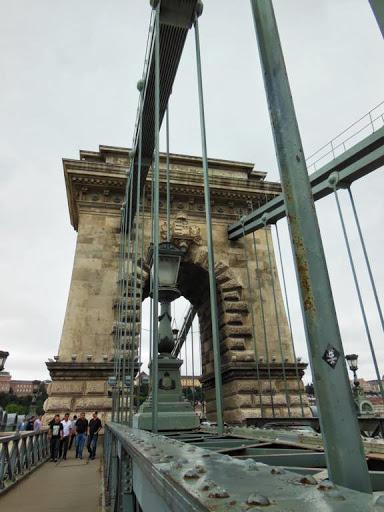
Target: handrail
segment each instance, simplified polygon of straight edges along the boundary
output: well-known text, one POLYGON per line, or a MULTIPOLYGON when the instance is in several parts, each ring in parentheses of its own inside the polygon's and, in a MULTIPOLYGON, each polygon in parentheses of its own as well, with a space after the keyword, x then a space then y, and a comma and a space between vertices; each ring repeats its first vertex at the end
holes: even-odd
POLYGON ((44 428, 39 433, 31 432, 26 432, 6 433, 0 436, 0 495, 18 482, 46 461, 49 455, 48 429, 44 428))
POLYGON ((340 511, 340 500, 343 510, 365 512, 373 510, 373 499, 371 495, 355 491, 328 483, 317 486, 316 481, 312 476, 300 474, 280 468, 261 464, 251 459, 237 459, 174 439, 114 423, 109 423, 105 426, 104 449, 104 498, 107 509, 127 511, 140 509, 144 512, 159 510, 166 512, 200 512, 232 510, 236 512, 260 509, 250 505, 257 505, 266 510, 271 506, 275 510, 289 510, 293 512, 319 512, 325 510, 332 512, 340 511))
MULTIPOLYGON (((334 159, 347 149, 347 143, 368 129, 373 133, 384 125, 384 101, 382 101, 368 112, 346 128, 331 140, 309 156, 306 160, 308 171, 312 170, 317 171, 320 161, 322 166, 328 161, 334 159), (351 133, 352 129, 356 127, 356 129, 351 133), (345 137, 341 138, 343 135, 347 135, 345 137), (315 161, 311 161, 316 157, 315 161), (327 151, 323 154, 321 153, 327 151)), ((358 141, 354 141, 355 145, 358 141)))

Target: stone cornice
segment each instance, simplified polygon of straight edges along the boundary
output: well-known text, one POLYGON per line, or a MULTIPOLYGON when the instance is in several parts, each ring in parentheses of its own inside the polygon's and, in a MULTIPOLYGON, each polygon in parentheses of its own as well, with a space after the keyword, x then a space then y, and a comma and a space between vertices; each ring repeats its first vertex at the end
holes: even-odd
POLYGON ((85 379, 92 379, 90 380, 107 378, 114 373, 114 362, 93 362, 89 363, 69 362, 51 361, 45 363, 52 379, 55 380, 60 380, 60 378, 85 379))
MULTIPOLYGON (((104 163, 108 163, 108 156, 112 159, 126 159, 125 166, 129 167, 129 156, 130 148, 103 145, 99 145, 99 151, 94 151, 80 150, 80 159, 83 161, 98 161, 104 163)), ((254 169, 254 163, 250 162, 237 161, 213 158, 208 158, 208 167, 219 170, 228 170, 238 172, 244 172, 248 175, 252 174, 263 180, 266 176, 266 172, 258 171, 254 169)), ((177 165, 197 167, 202 167, 202 158, 199 156, 171 153, 170 160, 171 165, 177 165)), ((160 163, 166 163, 166 153, 160 153, 160 163)))
MULTIPOLYGON (((77 231, 79 216, 79 208, 83 211, 89 207, 90 211, 107 210, 115 211, 120 208, 125 190, 128 167, 129 149, 104 146, 100 146, 100 152, 80 151, 81 160, 63 159, 63 164, 71 224, 77 231), (113 161, 106 161, 109 155, 125 159, 124 163, 113 161)), ((255 205, 259 202, 277 195, 281 192, 280 183, 264 181, 266 173, 255 172, 251 163, 229 161, 225 160, 210 159, 210 184, 212 201, 232 201, 243 202, 245 206, 255 205)), ((196 198, 198 203, 204 194, 201 158, 187 155, 171 154, 171 194, 176 202, 179 195, 181 201, 187 197, 196 198)), ((165 193, 165 154, 161 157, 160 178, 160 193, 165 193)), ((232 210, 221 216, 237 217, 232 210)), ((151 181, 151 171, 147 180, 151 181)))

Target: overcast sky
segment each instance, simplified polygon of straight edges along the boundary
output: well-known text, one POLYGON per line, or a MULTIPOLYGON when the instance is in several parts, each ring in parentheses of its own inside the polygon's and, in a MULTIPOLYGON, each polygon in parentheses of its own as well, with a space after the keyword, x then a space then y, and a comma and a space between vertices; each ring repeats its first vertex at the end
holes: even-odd
MULTIPOLYGON (((0 348, 11 351, 6 368, 16 378, 48 378, 44 361, 57 353, 70 281, 76 237, 69 220, 61 158, 78 158, 80 149, 97 150, 99 144, 129 146, 132 140, 138 97, 136 82, 141 75, 150 13, 149 1, 137 0, 34 0, 3 0, 0 4, 0 227, 0 348)), ((384 80, 384 44, 367 0, 275 0, 274 4, 305 152, 309 155, 383 100, 384 80)), ((200 23, 209 156, 252 161, 258 170, 267 171, 269 180, 279 179, 249 1, 207 0, 200 23)), ((359 309, 333 198, 329 197, 317 205, 346 353, 354 350, 361 356, 361 376, 374 377, 359 309)), ((193 37, 190 33, 171 99, 171 152, 201 154, 193 37)), ((382 257, 384 237, 383 175, 382 169, 356 183, 354 190, 380 297, 384 288, 382 257)), ((353 224, 348 222, 375 345, 378 351, 380 367, 384 370, 383 337, 353 224)), ((291 256, 285 226, 281 223, 283 250, 298 354, 307 359, 291 256)), ((177 307, 177 322, 181 322, 185 304, 177 307)), ((342 200, 349 215, 348 203, 342 200)))

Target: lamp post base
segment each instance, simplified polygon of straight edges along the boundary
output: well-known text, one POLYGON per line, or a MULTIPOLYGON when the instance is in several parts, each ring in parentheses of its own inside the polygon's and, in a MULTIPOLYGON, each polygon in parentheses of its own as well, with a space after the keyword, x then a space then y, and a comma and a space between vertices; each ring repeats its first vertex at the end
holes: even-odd
MULTIPOLYGON (((199 418, 193 410, 192 406, 184 397, 182 393, 180 371, 183 361, 168 355, 159 355, 158 362, 158 431, 186 430, 190 430, 198 427, 200 423, 199 418)), ((152 430, 152 395, 141 405, 139 411, 133 418, 133 427, 146 430, 152 430)))

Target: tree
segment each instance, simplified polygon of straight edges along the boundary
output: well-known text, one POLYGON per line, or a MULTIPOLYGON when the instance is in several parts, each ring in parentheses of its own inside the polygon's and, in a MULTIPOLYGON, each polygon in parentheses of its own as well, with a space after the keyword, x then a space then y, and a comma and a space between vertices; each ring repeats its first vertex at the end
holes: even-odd
POLYGON ((28 412, 28 407, 15 403, 9 403, 6 407, 5 409, 8 414, 10 414, 15 413, 19 415, 22 414, 27 414, 28 412))

